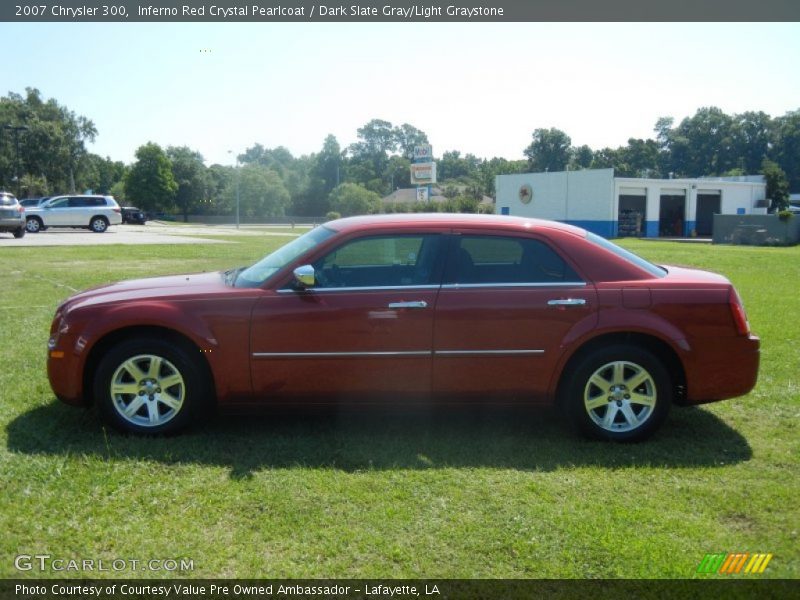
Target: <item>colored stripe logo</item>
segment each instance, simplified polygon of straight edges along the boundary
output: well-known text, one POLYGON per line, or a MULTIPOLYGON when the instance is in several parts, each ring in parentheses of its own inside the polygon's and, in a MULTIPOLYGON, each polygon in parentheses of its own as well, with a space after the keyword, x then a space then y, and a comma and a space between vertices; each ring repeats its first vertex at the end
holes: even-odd
POLYGON ((772 553, 717 553, 715 554, 706 554, 698 566, 696 572, 703 574, 759 574, 764 572, 773 555, 772 553))

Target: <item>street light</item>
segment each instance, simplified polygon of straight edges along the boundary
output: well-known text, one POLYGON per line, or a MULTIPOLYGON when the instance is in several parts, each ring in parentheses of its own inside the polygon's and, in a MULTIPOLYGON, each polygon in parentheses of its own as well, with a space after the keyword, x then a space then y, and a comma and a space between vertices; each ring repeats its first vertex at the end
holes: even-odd
POLYGON ((20 197, 20 184, 21 184, 19 172, 19 132, 26 131, 30 128, 23 125, 18 126, 4 125, 3 128, 13 132, 15 145, 15 175, 17 183, 17 197, 20 197))
MULTIPOLYGON (((235 167, 236 173, 236 209, 235 213, 236 217, 236 228, 239 229, 240 225, 240 181, 239 158, 237 154, 236 159, 235 167)), ((233 154, 233 150, 228 150, 228 154, 233 154)))

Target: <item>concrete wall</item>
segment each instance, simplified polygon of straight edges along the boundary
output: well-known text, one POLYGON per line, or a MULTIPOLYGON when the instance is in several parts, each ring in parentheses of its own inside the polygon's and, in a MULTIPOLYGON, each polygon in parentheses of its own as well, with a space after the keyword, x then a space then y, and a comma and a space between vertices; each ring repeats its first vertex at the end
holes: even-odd
POLYGON ((800 217, 794 216, 784 220, 780 219, 777 214, 763 215, 729 215, 723 214, 713 216, 713 243, 719 243, 743 245, 794 245, 800 243, 800 217))
POLYGON ((723 214, 766 214, 766 209, 755 206, 766 196, 766 186, 762 181, 717 179, 664 179, 614 178, 613 169, 600 169, 546 173, 531 173, 496 176, 496 213, 556 220, 577 225, 606 237, 614 237, 618 234, 619 195, 644 196, 646 209, 644 229, 647 237, 658 237, 661 199, 664 195, 685 197, 682 234, 689 237, 696 228, 697 202, 698 194, 715 194, 720 196, 720 209, 723 214), (521 187, 526 184, 531 186, 533 198, 529 204, 522 203, 519 194, 521 187))
POLYGON ((497 200, 495 207, 496 212, 500 214, 506 213, 511 215, 556 220, 580 226, 606 237, 613 237, 617 220, 612 201, 614 189, 613 169, 570 171, 547 173, 531 173, 497 176, 496 181, 497 200), (520 188, 526 184, 531 186, 533 197, 529 204, 522 203, 519 196, 520 188))

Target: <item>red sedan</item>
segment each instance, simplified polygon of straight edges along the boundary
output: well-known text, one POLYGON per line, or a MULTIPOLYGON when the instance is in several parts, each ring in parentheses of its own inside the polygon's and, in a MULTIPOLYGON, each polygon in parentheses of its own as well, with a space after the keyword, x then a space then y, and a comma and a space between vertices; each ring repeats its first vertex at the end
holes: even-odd
POLYGON ((462 402, 491 400, 561 406, 576 426, 593 437, 632 441, 650 436, 664 420, 672 404, 692 405, 744 395, 756 385, 760 340, 752 335, 738 294, 727 278, 705 271, 652 264, 602 238, 578 228, 549 221, 496 216, 422 214, 357 217, 333 221, 312 230, 249 267, 230 271, 143 279, 103 286, 69 297, 55 312, 49 343, 48 374, 54 393, 65 402, 77 405, 95 404, 104 420, 118 429, 140 433, 176 432, 210 407, 238 411, 260 405, 344 399, 355 402, 385 398, 408 403, 433 397, 462 402))

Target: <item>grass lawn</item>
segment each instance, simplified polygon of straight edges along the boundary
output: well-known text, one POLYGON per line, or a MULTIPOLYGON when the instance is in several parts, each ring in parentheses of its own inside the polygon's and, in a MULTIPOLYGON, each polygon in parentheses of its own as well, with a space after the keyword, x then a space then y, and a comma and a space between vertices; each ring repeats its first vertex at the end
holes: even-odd
MULTIPOLYGON (((577 440, 550 413, 501 410, 357 413, 352 411, 220 419, 171 439, 139 439, 105 431, 92 412, 61 405, 52 396, 45 373, 45 350, 51 317, 58 302, 78 289, 120 279, 170 273, 222 269, 249 263, 292 237, 245 237, 226 245, 1 249, 0 390, 0 577, 39 576, 39 572, 17 573, 12 560, 18 554, 47 554, 64 559, 192 558, 195 570, 174 575, 197 577, 390 577, 475 578, 692 577, 705 553, 773 552, 765 577, 800 578, 800 248, 749 248, 627 240, 624 245, 657 262, 698 266, 724 273, 737 285, 764 349, 759 384, 749 396, 700 408, 674 410, 660 433, 648 443, 626 446, 577 440)), ((89 573, 93 576, 165 576, 163 572, 89 573)), ((43 575, 82 577, 82 573, 47 573, 43 575)))

